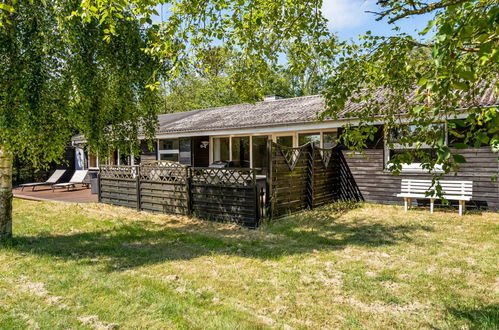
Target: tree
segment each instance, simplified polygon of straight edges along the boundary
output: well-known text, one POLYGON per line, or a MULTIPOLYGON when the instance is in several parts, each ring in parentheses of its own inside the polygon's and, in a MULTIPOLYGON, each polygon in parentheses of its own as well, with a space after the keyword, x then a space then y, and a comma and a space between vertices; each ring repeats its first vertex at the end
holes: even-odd
POLYGON ((416 157, 420 158, 425 169, 432 174, 435 183, 440 175, 432 171, 436 164, 441 164, 445 174, 459 169, 459 165, 467 160, 459 153, 459 149, 489 145, 494 152, 499 151, 499 113, 496 106, 483 106, 478 100, 486 93, 492 93, 498 100, 499 44, 499 8, 496 0, 450 0, 428 1, 388 0, 379 2, 378 20, 385 19, 392 24, 406 17, 424 14, 434 15, 420 34, 428 39, 421 41, 401 32, 393 37, 372 36, 368 31, 359 44, 345 44, 342 48, 342 54, 338 57, 335 75, 328 81, 325 94, 328 108, 324 115, 337 116, 348 102, 358 102, 364 104, 361 109, 347 115, 359 118, 359 126, 346 128, 343 140, 351 149, 361 150, 375 134, 372 124, 382 118, 387 130, 400 127, 406 122, 414 124, 412 135, 399 142, 406 146, 416 146, 415 150, 403 152, 390 160, 391 170, 399 173, 402 163, 410 162, 416 157), (446 145, 444 131, 435 131, 434 121, 447 120, 449 133, 457 138, 457 142, 446 145), (430 146, 436 152, 425 152, 424 145, 430 146))
POLYGON ((151 106, 157 99, 157 92, 145 88, 154 71, 158 71, 159 63, 140 49, 148 44, 145 34, 137 20, 125 15, 116 23, 122 34, 104 42, 105 30, 95 21, 83 23, 79 17, 67 18, 79 5, 79 1, 12 1, 7 17, 0 29, 0 147, 0 237, 11 235, 12 182, 12 156, 15 155, 39 167, 61 159, 70 137, 77 132, 86 133, 90 147, 105 153, 115 141, 127 141, 142 129, 152 135, 157 107, 151 106))
MULTIPOLYGON (((334 41, 320 12, 321 1, 256 0, 246 1, 216 0, 67 0, 23 1, 12 0, 0 3, 0 55, 1 59, 0 94, 0 223, 0 236, 11 236, 11 195, 12 153, 21 155, 36 164, 42 164, 59 158, 70 135, 76 131, 85 135, 88 145, 100 154, 108 153, 111 143, 124 149, 136 147, 136 137, 139 130, 151 137, 156 126, 156 103, 161 80, 168 80, 179 75, 186 68, 210 56, 204 50, 216 43, 222 43, 241 60, 242 65, 231 74, 232 86, 242 94, 251 92, 255 81, 265 76, 293 44, 302 44, 304 54, 311 50, 327 54, 333 49, 334 41), (153 23, 152 16, 158 14, 154 8, 160 4, 166 5, 170 11, 165 22, 153 23)), ((304 63, 297 54, 294 64, 296 70, 304 63)))
MULTIPOLYGON (((231 74, 235 71, 237 72, 240 65, 239 58, 229 52, 222 46, 216 46, 206 50, 209 54, 194 67, 187 70, 174 79, 166 82, 166 94, 164 102, 164 112, 168 113, 251 102, 261 101, 264 95, 277 95, 287 98, 315 94, 319 94, 325 80, 325 69, 321 67, 318 57, 310 56, 302 70, 294 71, 285 63, 276 67, 264 77, 253 81, 254 85, 252 89, 243 93, 238 92, 231 82, 231 74)), ((288 53, 288 58, 292 58, 293 54, 288 53)))

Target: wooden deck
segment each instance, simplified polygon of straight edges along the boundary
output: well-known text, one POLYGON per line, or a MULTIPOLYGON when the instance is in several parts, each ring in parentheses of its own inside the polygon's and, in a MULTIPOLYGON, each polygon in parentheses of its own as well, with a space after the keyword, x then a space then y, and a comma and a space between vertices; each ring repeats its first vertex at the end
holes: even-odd
POLYGON ((84 187, 77 186, 74 190, 70 189, 69 191, 65 188, 63 189, 59 188, 54 191, 48 186, 46 187, 37 187, 35 191, 32 191, 31 188, 25 188, 23 192, 20 188, 14 188, 13 193, 14 197, 23 199, 43 201, 57 201, 69 203, 94 203, 98 202, 98 195, 91 195, 91 190, 84 187))

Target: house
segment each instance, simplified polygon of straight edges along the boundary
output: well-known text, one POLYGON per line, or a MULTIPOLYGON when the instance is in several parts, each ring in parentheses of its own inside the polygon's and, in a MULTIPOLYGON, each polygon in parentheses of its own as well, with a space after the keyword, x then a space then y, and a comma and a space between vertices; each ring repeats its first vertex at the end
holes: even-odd
MULTIPOLYGON (((268 161, 267 143, 269 139, 282 146, 297 147, 311 141, 323 148, 332 147, 336 142, 341 127, 348 123, 355 124, 356 119, 349 116, 352 111, 359 108, 359 104, 349 104, 336 119, 317 120, 317 115, 325 109, 324 99, 319 95, 280 99, 276 96, 270 96, 255 104, 243 104, 196 110, 179 113, 158 115, 159 127, 156 134, 156 142, 150 151, 145 141, 141 141, 141 155, 130 156, 116 151, 105 160, 84 152, 84 137, 80 135, 73 138, 73 144, 77 146, 76 168, 82 167, 97 171, 99 164, 132 165, 151 160, 169 160, 196 167, 206 167, 215 162, 225 162, 234 167, 248 167, 257 169, 260 174, 267 175, 268 161)), ((400 179, 405 178, 424 178, 429 177, 418 163, 404 165, 401 175, 395 176, 386 170, 386 164, 397 150, 390 150, 384 130, 379 128, 377 138, 367 148, 364 155, 356 154, 352 158, 347 150, 343 151, 349 169, 364 200, 371 202, 386 203, 400 203, 396 195, 400 190, 400 179)), ((492 176, 498 172, 498 154, 492 152, 488 146, 459 151, 467 158, 467 163, 463 164, 456 179, 474 181, 473 198, 475 204, 494 210, 499 210, 499 187, 497 182, 492 181, 492 176)), ((480 99, 481 106, 494 106, 498 104, 497 96, 493 92, 489 92, 480 99)), ((442 129, 446 131, 446 122, 438 123, 442 129)), ((381 120, 373 125, 383 126, 381 120)))

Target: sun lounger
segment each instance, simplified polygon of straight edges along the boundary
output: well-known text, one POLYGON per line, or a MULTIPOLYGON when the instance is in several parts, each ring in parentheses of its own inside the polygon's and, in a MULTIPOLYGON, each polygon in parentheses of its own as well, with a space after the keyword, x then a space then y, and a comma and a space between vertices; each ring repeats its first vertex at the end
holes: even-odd
POLYGON ((86 184, 82 181, 84 181, 86 176, 87 176, 88 170, 76 170, 69 182, 61 183, 57 183, 52 185, 52 189, 53 191, 58 187, 65 187, 69 190, 70 187, 75 188, 76 183, 77 184, 86 184))
POLYGON ((58 169, 60 170, 55 170, 53 174, 44 182, 31 183, 27 183, 19 185, 22 189, 20 190, 23 191, 25 187, 32 187, 32 191, 34 191, 35 187, 52 185, 56 183, 65 174, 66 170, 62 169, 58 169))

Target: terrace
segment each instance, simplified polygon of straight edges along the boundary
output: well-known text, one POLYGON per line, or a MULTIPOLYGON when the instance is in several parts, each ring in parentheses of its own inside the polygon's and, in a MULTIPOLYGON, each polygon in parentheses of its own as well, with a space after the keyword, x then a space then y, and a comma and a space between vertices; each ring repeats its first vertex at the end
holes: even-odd
POLYGON ((98 202, 98 195, 94 194, 91 194, 91 189, 83 187, 77 187, 74 189, 66 190, 68 189, 57 189, 53 191, 48 185, 47 188, 38 188, 34 191, 31 191, 31 189, 25 189, 22 192, 20 188, 13 189, 13 193, 14 197, 22 199, 40 201, 56 201, 68 203, 94 203, 98 202))

